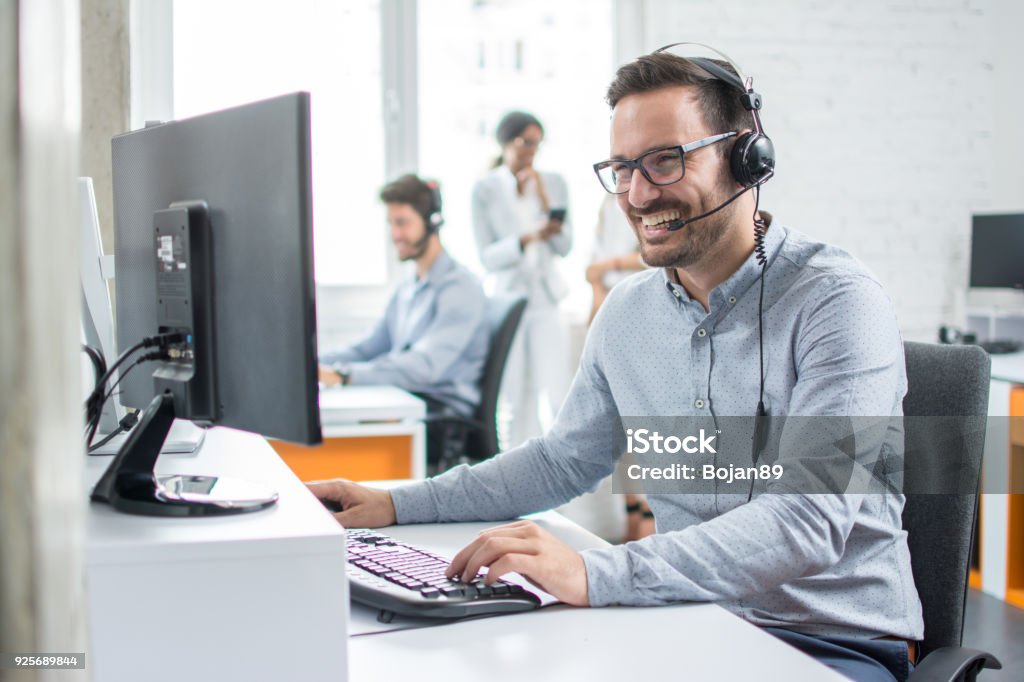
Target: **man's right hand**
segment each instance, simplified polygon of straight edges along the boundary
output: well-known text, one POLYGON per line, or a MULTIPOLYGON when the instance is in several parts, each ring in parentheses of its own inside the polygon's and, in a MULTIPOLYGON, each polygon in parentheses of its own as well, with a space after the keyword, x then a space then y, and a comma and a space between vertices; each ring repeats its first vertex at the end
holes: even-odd
POLYGON ((333 515, 342 526, 353 528, 373 528, 394 525, 396 521, 396 515, 391 496, 388 491, 369 488, 345 479, 306 482, 306 486, 318 499, 332 501, 341 506, 342 510, 333 515))

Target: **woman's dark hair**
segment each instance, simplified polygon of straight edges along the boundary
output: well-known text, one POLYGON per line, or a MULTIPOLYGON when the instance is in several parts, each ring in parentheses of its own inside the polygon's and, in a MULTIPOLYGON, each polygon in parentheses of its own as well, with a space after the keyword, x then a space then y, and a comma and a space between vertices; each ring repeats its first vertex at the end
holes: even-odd
MULTIPOLYGON (((544 127, 534 115, 521 111, 511 111, 503 117, 496 128, 495 137, 502 149, 522 134, 530 125, 536 125, 543 133, 544 127)), ((497 167, 504 163, 503 155, 499 154, 493 165, 497 167)))

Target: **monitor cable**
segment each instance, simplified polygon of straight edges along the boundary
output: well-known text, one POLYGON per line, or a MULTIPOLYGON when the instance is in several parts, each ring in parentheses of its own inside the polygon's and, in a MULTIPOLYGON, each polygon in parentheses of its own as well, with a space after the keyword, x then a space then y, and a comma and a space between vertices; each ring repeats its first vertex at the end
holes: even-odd
MULTIPOLYGON (((85 402, 87 435, 86 439, 87 451, 98 427, 103 406, 112 394, 114 389, 106 392, 106 385, 116 370, 137 352, 146 348, 158 347, 159 350, 143 356, 144 360, 140 360, 130 367, 129 371, 142 362, 166 358, 168 348, 185 340, 185 334, 175 332, 155 335, 145 338, 122 353, 114 363, 99 377, 93 390, 85 402)), ((128 374, 127 370, 118 379, 115 386, 128 374)))

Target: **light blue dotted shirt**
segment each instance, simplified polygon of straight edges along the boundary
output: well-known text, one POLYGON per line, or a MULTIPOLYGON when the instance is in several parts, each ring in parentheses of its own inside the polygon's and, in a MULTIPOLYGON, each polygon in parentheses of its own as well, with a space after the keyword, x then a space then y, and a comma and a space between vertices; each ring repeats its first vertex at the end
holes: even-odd
MULTIPOLYGON (((659 532, 640 541, 584 552, 590 605, 657 605, 680 601, 714 601, 756 625, 784 627, 814 635, 892 636, 917 640, 923 636, 923 621, 900 516, 905 498, 898 494, 762 494, 746 504, 746 494, 676 494, 648 496, 659 532)), ((558 506, 592 488, 610 473, 625 447, 620 416, 741 416, 755 413, 759 384, 757 310, 760 268, 752 255, 729 279, 711 292, 708 313, 661 269, 637 273, 613 289, 594 322, 571 390, 549 434, 473 467, 461 466, 437 478, 391 491, 399 523, 505 519, 558 506)), ((769 262, 765 282, 765 401, 769 415, 900 416, 906 383, 902 342, 891 302, 874 276, 848 253, 773 224, 765 237, 769 262)))
POLYGON ((420 278, 413 273, 400 284, 389 301, 385 312, 367 337, 349 348, 321 354, 320 363, 348 372, 351 385, 391 385, 433 397, 464 416, 473 416, 480 401, 479 382, 488 349, 489 337, 486 316, 486 297, 479 279, 442 250, 424 277, 420 278))

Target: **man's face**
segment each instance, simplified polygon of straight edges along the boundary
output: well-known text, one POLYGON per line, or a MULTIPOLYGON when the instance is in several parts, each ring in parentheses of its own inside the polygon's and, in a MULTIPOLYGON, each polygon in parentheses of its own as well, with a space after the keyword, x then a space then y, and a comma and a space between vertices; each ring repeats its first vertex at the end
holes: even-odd
MULTIPOLYGON (((653 185, 638 170, 633 173, 629 192, 617 196, 620 208, 628 218, 639 240, 643 260, 650 266, 686 268, 714 256, 715 249, 734 221, 735 205, 731 205, 712 215, 671 232, 665 229, 670 220, 692 217, 713 209, 731 196, 737 186, 719 149, 706 147, 685 155, 685 176, 676 183, 662 186, 653 185)), ((682 145, 722 131, 711 131, 706 126, 692 88, 685 86, 674 86, 622 98, 614 108, 611 132, 611 154, 613 158, 633 159, 651 150, 672 145, 682 145)))
POLYGON ((405 261, 417 258, 423 253, 426 234, 426 227, 423 218, 410 204, 396 203, 388 203, 386 207, 391 239, 396 249, 400 260, 405 261))

